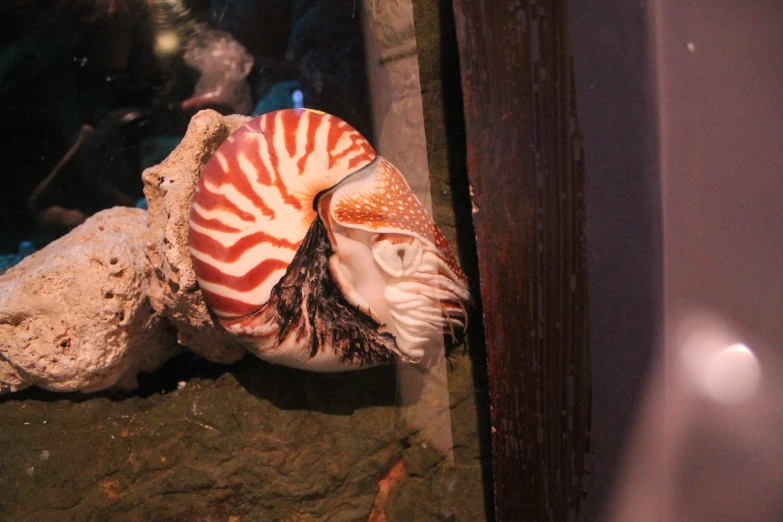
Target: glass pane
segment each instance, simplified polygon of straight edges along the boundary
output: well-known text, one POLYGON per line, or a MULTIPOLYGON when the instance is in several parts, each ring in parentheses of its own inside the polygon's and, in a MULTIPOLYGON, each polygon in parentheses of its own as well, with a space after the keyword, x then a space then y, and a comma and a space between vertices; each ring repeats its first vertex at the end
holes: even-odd
POLYGON ((0 156, 3 175, 0 302, 0 518, 11 520, 481 520, 486 516, 474 360, 463 341, 470 301, 466 280, 451 252, 458 252, 448 164, 438 153, 440 105, 423 106, 416 35, 425 34, 428 45, 440 38, 436 9, 419 9, 415 26, 412 2, 167 0, 10 2, 0 10, 11 29, 1 37, 0 108, 13 130, 0 156))
POLYGON ((781 84, 783 80, 783 41, 779 38, 783 14, 780 4, 696 1, 684 3, 658 0, 634 6, 621 1, 575 8, 574 41, 587 157, 588 246, 590 261, 594 388, 591 445, 593 457, 587 519, 624 521, 695 520, 780 520, 783 512, 780 476, 783 451, 783 406, 781 399, 782 284, 783 235, 779 226, 783 215, 781 84))

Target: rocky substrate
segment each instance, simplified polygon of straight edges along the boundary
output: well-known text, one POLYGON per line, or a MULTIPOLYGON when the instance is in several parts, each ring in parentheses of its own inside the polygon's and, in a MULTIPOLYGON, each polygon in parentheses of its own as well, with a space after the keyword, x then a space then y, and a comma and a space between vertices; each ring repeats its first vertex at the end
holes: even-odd
POLYGON ((470 360, 464 355, 452 356, 449 374, 451 426, 441 425, 436 429, 453 431, 454 463, 447 462, 408 420, 417 406, 396 406, 397 379, 394 366, 341 374, 315 374, 269 364, 252 357, 230 366, 209 363, 184 354, 171 361, 153 377, 142 377, 138 394, 55 394, 32 388, 0 398, 0 520, 51 521, 194 521, 339 520, 481 520, 485 518, 475 396, 470 360))

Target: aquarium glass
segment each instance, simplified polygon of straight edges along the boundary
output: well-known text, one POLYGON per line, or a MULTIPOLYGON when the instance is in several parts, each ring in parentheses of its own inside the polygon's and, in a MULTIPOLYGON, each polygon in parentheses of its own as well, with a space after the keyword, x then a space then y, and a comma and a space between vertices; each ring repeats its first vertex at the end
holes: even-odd
POLYGON ((11 1, 0 6, 0 108, 7 131, 0 150, 0 506, 0 520, 230 521, 291 520, 485 520, 490 478, 486 444, 480 441, 482 374, 465 332, 475 304, 460 259, 443 134, 437 71, 419 68, 440 39, 437 8, 415 8, 410 1, 340 0, 58 0, 46 2, 11 1))

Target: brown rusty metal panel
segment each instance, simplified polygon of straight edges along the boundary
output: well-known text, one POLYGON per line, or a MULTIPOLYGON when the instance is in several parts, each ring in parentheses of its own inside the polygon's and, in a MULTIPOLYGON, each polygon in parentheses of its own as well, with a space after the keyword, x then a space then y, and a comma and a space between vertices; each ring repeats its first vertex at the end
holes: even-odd
POLYGON ((472 193, 490 386, 495 514, 498 521, 576 519, 585 489, 585 456, 588 449, 590 384, 587 302, 587 280, 584 238, 584 162, 575 102, 573 67, 567 48, 566 3, 560 0, 540 3, 508 0, 454 0, 466 125, 468 175, 472 193))

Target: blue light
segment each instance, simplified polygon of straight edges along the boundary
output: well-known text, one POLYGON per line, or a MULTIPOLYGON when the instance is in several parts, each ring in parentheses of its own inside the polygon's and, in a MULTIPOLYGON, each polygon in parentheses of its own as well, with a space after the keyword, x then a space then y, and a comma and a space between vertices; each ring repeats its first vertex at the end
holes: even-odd
POLYGON ((304 108, 303 99, 303 95, 302 91, 297 89, 293 91, 291 96, 292 98, 293 108, 300 109, 304 108))

